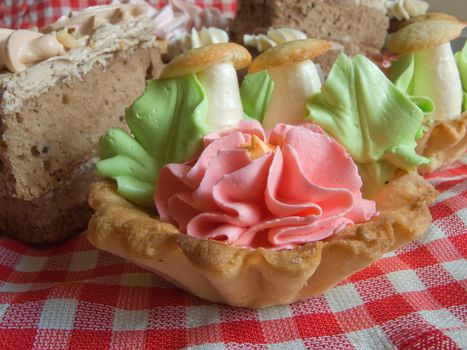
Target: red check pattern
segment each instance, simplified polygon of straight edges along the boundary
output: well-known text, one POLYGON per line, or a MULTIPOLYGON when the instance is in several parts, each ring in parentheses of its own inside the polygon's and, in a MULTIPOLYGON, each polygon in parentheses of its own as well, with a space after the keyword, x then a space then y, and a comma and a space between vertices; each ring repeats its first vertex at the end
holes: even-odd
MULTIPOLYGON (((324 295, 287 306, 255 311, 212 304, 187 294, 158 277, 116 257, 93 248, 82 235, 56 246, 38 249, 4 238, 0 240, 0 349, 7 349, 228 349, 295 349, 299 348, 322 349, 467 349, 467 156, 463 161, 427 177, 442 194, 431 208, 434 221, 432 227, 423 238, 387 255, 366 269, 350 277, 324 295)), ((71 9, 110 2, 106 1, 0 0, 0 26, 20 28, 45 25, 71 9)), ((235 1, 203 1, 203 4, 217 6, 231 13, 235 12, 235 1)), ((155 1, 160 8, 164 3, 155 1)))
POLYGON ((257 311, 212 304, 187 294, 158 277, 116 257, 93 248, 82 235, 56 246, 42 249, 32 248, 9 239, 0 239, 0 349, 180 349, 294 349, 299 348, 322 349, 456 349, 467 348, 467 168, 467 156, 464 161, 427 177, 442 194, 430 208, 435 222, 423 238, 385 256, 366 269, 350 277, 324 295, 290 305, 257 311))

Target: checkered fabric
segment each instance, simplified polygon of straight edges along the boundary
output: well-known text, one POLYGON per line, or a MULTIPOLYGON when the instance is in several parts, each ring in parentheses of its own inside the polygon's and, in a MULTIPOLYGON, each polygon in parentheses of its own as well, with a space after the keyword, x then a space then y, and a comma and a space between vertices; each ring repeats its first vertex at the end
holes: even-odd
POLYGON ((43 249, 35 249, 9 239, 0 239, 0 349, 175 349, 179 348, 200 349, 393 349, 450 349, 467 348, 467 167, 467 158, 462 162, 428 177, 441 194, 431 208, 434 221, 428 233, 421 239, 385 256, 366 269, 350 277, 324 295, 285 306, 256 311, 212 304, 190 295, 166 282, 161 278, 119 258, 93 248, 82 235, 56 246, 43 249))
MULTIPOLYGON (((467 349, 467 176, 467 156, 463 161, 427 177, 442 194, 431 207, 434 223, 423 238, 387 255, 366 269, 350 277, 324 295, 287 306, 255 311, 212 304, 187 294, 158 277, 116 257, 93 248, 83 234, 57 246, 38 249, 4 238, 0 240, 0 349, 175 349, 179 348, 200 349, 393 349, 467 349)), ((17 0, 0 0, 0 27, 24 28, 44 25, 72 9, 110 2, 99 0, 17 0)), ((235 12, 235 1, 211 0, 197 3, 201 5, 214 5, 230 13, 235 12)), ((159 8, 164 2, 152 1, 159 8)))
MULTIPOLYGON (((0 28, 6 28, 23 29, 36 26, 40 28, 50 23, 73 10, 76 10, 90 6, 109 4, 113 0, 0 0, 0 28)), ((196 0, 195 3, 202 7, 216 7, 220 9, 229 16, 233 17, 236 10, 236 0, 196 0)), ((167 0, 145 0, 157 8, 161 8, 167 4, 167 0)))

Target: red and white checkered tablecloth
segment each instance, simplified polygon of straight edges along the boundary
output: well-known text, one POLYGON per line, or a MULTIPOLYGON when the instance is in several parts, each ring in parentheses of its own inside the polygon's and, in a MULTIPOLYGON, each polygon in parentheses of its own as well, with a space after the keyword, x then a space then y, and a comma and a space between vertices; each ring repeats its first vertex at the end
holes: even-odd
POLYGON ((119 258, 93 248, 82 235, 55 246, 42 249, 29 247, 9 239, 0 239, 0 349, 175 349, 179 348, 200 349, 393 349, 450 349, 467 348, 467 169, 467 158, 463 163, 458 163, 446 170, 431 175, 429 179, 442 194, 431 208, 434 222, 425 237, 385 256, 366 269, 350 277, 324 295, 285 306, 256 311, 212 304, 183 292, 156 275, 145 271, 119 258))
MULTIPOLYGON (((202 349, 295 349, 300 348, 323 349, 450 349, 467 348, 467 155, 463 161, 427 177, 442 194, 431 207, 434 223, 423 238, 387 255, 368 268, 350 277, 324 295, 287 306, 255 311, 212 304, 187 294, 158 277, 116 257, 93 248, 82 235, 48 248, 32 248, 6 238, 0 239, 0 349, 172 349, 179 348, 202 349)), ((36 25, 41 27, 71 9, 109 2, 96 0, 41 1, 25 0, 0 0, 0 26, 23 28, 36 25)), ((235 11, 235 1, 204 1, 231 12, 235 11)))

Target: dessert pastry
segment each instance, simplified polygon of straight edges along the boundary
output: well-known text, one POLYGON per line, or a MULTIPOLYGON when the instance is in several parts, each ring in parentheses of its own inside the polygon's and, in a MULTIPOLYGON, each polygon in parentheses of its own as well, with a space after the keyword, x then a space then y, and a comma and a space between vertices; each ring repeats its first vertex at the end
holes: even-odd
POLYGON ((116 6, 95 8, 74 15, 71 19, 55 24, 47 29, 48 34, 24 30, 14 31, 6 29, 0 29, 0 66, 4 69, 0 74, 0 230, 27 243, 49 243, 62 239, 83 229, 90 212, 86 202, 86 188, 92 181, 93 166, 97 153, 96 144, 99 137, 108 128, 122 124, 124 110, 144 91, 146 77, 156 77, 162 68, 159 50, 154 40, 152 21, 145 18, 139 5, 116 6))
POLYGON ((326 54, 319 57, 317 61, 325 72, 329 71, 339 53, 343 51, 348 55, 353 56, 360 53, 365 54, 378 54, 384 44, 389 23, 389 19, 386 15, 386 0, 375 0, 353 1, 349 0, 331 1, 320 1, 316 0, 305 2, 288 1, 240 0, 238 4, 238 10, 231 27, 233 41, 242 42, 244 34, 265 34, 269 28, 293 28, 303 31, 308 38, 315 38, 324 39, 332 43, 332 48, 326 54))
POLYGON ((202 238, 196 238, 181 232, 173 225, 162 221, 118 195, 114 185, 109 182, 99 182, 94 184, 91 191, 90 204, 96 212, 90 222, 88 229, 88 239, 95 246, 124 258, 163 277, 188 292, 207 300, 242 307, 259 308, 291 303, 298 300, 321 294, 350 275, 368 266, 384 254, 420 237, 431 225, 431 217, 427 206, 436 196, 436 191, 419 176, 411 174, 392 181, 381 190, 375 200, 379 215, 369 222, 345 227, 327 239, 304 244, 294 249, 275 250, 262 248, 248 249, 202 238))
POLYGON ((187 161, 199 152, 202 146, 201 141, 203 136, 210 132, 235 126, 243 117, 243 113, 238 86, 236 70, 246 67, 251 61, 251 57, 245 48, 232 43, 210 45, 195 49, 175 58, 161 73, 161 79, 148 82, 145 93, 126 110, 125 118, 132 133, 132 137, 120 129, 112 129, 101 138, 99 147, 101 160, 97 165, 97 171, 102 176, 114 179, 118 185, 118 192, 126 198, 142 206, 153 207, 154 184, 161 167, 168 163, 187 161))
POLYGON ((399 59, 392 64, 390 77, 398 88, 416 101, 423 97, 422 103, 426 106, 427 102, 432 105, 427 112, 431 122, 419 144, 418 152, 432 159, 431 163, 419 167, 422 173, 430 172, 438 168, 450 164, 464 153, 467 146, 467 119, 465 114, 466 106, 467 75, 466 68, 467 64, 466 49, 457 54, 457 64, 449 41, 458 38, 466 24, 448 15, 436 13, 430 13, 410 19, 400 30, 389 37, 388 44, 389 50, 400 55, 399 59))
MULTIPOLYGON (((340 88, 334 95, 346 97, 365 84, 372 88, 375 81, 384 85, 375 92, 383 100, 370 111, 376 114, 369 119, 366 110, 350 98, 343 109, 331 104, 326 106, 339 119, 340 110, 353 123, 356 115, 366 124, 381 125, 389 135, 370 139, 368 148, 375 148, 377 157, 367 162, 382 163, 386 158, 377 158, 383 153, 396 164, 387 184, 380 185, 370 200, 362 196, 362 179, 352 156, 355 146, 327 136, 320 126, 306 122, 305 117, 300 121, 286 114, 267 131, 259 124, 274 96, 275 83, 269 74, 268 69, 282 69, 285 62, 297 65, 327 48, 326 41, 306 40, 283 44, 267 51, 253 61, 240 93, 232 74, 223 74, 233 80, 217 79, 218 72, 249 65, 250 56, 236 44, 216 44, 189 51, 173 60, 161 74, 162 80, 151 81, 146 91, 127 112, 126 118, 134 137, 119 131, 120 139, 108 134, 101 139, 100 173, 108 179, 93 184, 89 201, 96 212, 88 225, 88 239, 95 246, 125 258, 160 275, 189 292, 208 300, 237 306, 256 308, 285 304, 322 293, 353 273, 369 265, 383 254, 421 236, 432 222, 427 205, 437 196, 432 186, 413 172, 403 173, 404 161, 426 161, 415 154, 415 135, 422 125, 423 113, 379 71, 377 67, 363 57, 351 60, 343 56, 329 76, 332 81, 323 85, 322 92, 315 92, 308 101, 304 98, 293 102, 310 109, 310 116, 317 115, 317 105, 326 100, 337 80, 340 88), (250 93, 258 97, 259 107, 244 108, 243 103, 250 93), (386 112, 395 120, 394 128, 386 123, 386 112), (149 202, 148 195, 152 196, 159 216, 149 202), (354 86, 357 74, 362 84, 354 86), (167 92, 162 98, 155 90, 167 92), (402 127, 409 129, 398 137, 402 127), (122 178, 130 181, 123 187, 122 178), (147 183, 138 188, 138 182, 147 183)), ((361 134, 349 133, 357 145, 375 131, 370 128, 361 134)), ((309 83, 292 74, 288 77, 298 85, 309 83)))

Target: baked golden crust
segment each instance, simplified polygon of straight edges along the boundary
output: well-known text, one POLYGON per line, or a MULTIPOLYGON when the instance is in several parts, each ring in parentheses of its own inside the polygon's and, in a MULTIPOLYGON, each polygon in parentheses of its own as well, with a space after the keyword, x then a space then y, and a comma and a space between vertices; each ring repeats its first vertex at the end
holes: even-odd
POLYGON ((409 174, 391 182, 382 189, 376 199, 380 215, 366 223, 347 227, 328 239, 303 245, 295 249, 277 251, 266 249, 251 250, 232 246, 214 241, 195 238, 181 233, 172 224, 164 223, 125 200, 116 193, 114 184, 105 180, 92 185, 89 203, 96 211, 88 226, 88 239, 94 246, 113 253, 162 276, 176 285, 195 295, 208 300, 241 307, 260 308, 291 303, 298 300, 321 294, 350 275, 368 266, 387 252, 421 236, 431 224, 431 216, 427 206, 438 195, 435 189, 421 177, 415 174, 409 174))
POLYGON ((302 62, 311 59, 324 53, 331 47, 330 43, 324 40, 312 39, 305 39, 301 40, 297 40, 284 43, 268 49, 254 59, 248 70, 250 74, 258 72, 266 69, 280 66, 290 64, 302 62))
POLYGON ((423 139, 419 143, 417 150, 418 153, 430 158, 432 160, 430 164, 423 165, 419 167, 419 172, 423 174, 432 172, 438 169, 446 166, 452 163, 461 157, 467 151, 467 112, 464 112, 459 119, 437 122, 430 131, 425 134, 423 139))
POLYGON ((161 79, 164 79, 180 77, 190 74, 197 73, 216 64, 226 62, 232 63, 237 70, 247 67, 251 61, 251 56, 247 49, 240 45, 233 43, 220 43, 218 44, 212 44, 190 50, 176 57, 165 67, 160 76, 161 79))
POLYGON ((388 37, 387 46, 390 51, 401 54, 414 52, 426 49, 437 47, 458 37, 461 33, 466 24, 454 17, 445 14, 437 13, 429 13, 429 14, 418 16, 408 21, 403 25, 401 29, 388 37))

